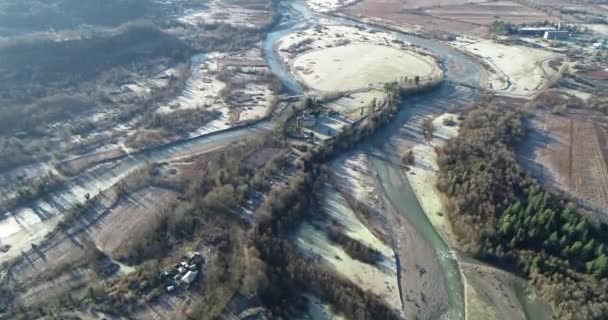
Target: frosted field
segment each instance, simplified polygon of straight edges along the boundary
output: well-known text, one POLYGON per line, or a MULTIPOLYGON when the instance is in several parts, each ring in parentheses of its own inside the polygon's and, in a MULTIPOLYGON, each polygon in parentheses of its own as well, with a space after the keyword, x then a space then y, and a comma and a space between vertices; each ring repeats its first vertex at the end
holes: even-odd
POLYGON ((401 308, 401 303, 398 289, 396 267, 393 250, 376 237, 372 233, 359 219, 349 206, 345 199, 332 187, 326 184, 325 189, 326 196, 322 201, 323 210, 342 227, 346 235, 380 252, 383 258, 375 265, 368 264, 352 258, 347 254, 341 246, 331 241, 324 230, 315 227, 312 223, 306 222, 302 223, 295 235, 295 244, 303 251, 317 255, 326 263, 334 267, 337 272, 349 279, 365 290, 369 290, 383 298, 390 306, 397 310, 401 308))
POLYGON ((359 119, 368 113, 370 104, 375 100, 377 105, 381 105, 384 101, 386 97, 386 93, 379 90, 371 90, 363 92, 353 93, 335 100, 325 103, 324 107, 328 108, 337 112, 354 121, 359 119))
POLYGON ((373 86, 379 86, 384 83, 398 80, 405 76, 410 79, 416 76, 423 78, 433 75, 436 70, 434 62, 429 58, 406 51, 386 46, 366 43, 355 43, 342 46, 322 49, 309 52, 297 57, 293 62, 292 68, 304 84, 315 90, 328 92, 356 90, 373 86))
POLYGON ((453 43, 458 47, 480 57, 492 67, 494 74, 490 77, 489 81, 492 85, 492 89, 500 93, 515 96, 529 96, 538 92, 548 83, 550 79, 556 76, 557 72, 546 66, 546 61, 561 55, 546 51, 522 46, 509 45, 505 45, 489 40, 481 40, 479 41, 458 41, 453 43))
POLYGON ((343 7, 354 4, 358 1, 356 0, 308 0, 307 3, 311 9, 315 11, 322 12, 329 12, 334 11, 343 7))

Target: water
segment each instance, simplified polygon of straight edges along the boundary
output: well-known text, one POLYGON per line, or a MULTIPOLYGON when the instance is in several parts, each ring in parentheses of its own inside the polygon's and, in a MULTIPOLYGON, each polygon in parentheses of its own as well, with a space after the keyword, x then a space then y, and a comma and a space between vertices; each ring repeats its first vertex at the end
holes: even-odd
MULTIPOLYGON (((465 105, 471 97, 472 93, 462 94, 463 89, 445 85, 431 95, 426 95, 423 99, 418 98, 414 101, 408 101, 395 120, 373 138, 374 143, 369 143, 364 147, 370 154, 380 154, 380 157, 373 157, 373 163, 380 176, 387 195, 399 210, 414 226, 431 245, 438 257, 445 275, 445 283, 448 294, 448 310, 438 310, 433 318, 464 319, 464 306, 463 283, 457 261, 447 245, 435 230, 420 206, 407 180, 398 167, 390 162, 398 163, 398 152, 395 147, 399 142, 394 140, 409 136, 415 137, 421 134, 413 132, 404 132, 406 123, 419 116, 422 111, 431 112, 446 109, 464 96, 467 101, 462 101, 465 105), (437 101, 436 96, 444 97, 442 101, 437 101), (418 104, 416 109, 410 104, 418 104)), ((278 30, 269 34, 264 44, 266 59, 271 69, 283 83, 287 90, 295 94, 302 94, 302 89, 285 65, 281 63, 274 49, 277 40, 309 25, 314 25, 317 21, 314 14, 301 4, 292 2, 288 5, 284 1, 280 7, 291 16, 290 22, 282 23, 278 30)), ((482 69, 463 55, 441 43, 408 35, 388 31, 402 40, 434 52, 442 61, 448 78, 452 77, 474 85, 478 84, 482 69)), ((359 25, 349 20, 326 17, 346 25, 359 25)), ((371 27, 376 30, 387 31, 377 27, 371 27)))
MULTIPOLYGON (((371 138, 361 148, 371 155, 377 155, 373 159, 373 164, 381 179, 387 195, 399 210, 434 248, 445 274, 445 284, 448 291, 449 310, 440 310, 434 318, 462 319, 464 314, 463 284, 458 265, 453 253, 435 230, 421 208, 407 180, 398 166, 398 147, 403 140, 421 140, 421 134, 410 124, 418 122, 425 114, 444 112, 450 107, 466 105, 477 98, 476 94, 467 89, 448 85, 444 85, 430 94, 408 98, 395 119, 371 138)), ((99 190, 108 188, 130 173, 144 167, 146 163, 161 161, 187 154, 199 150, 210 150, 228 143, 238 141, 247 136, 252 136, 269 129, 269 122, 264 122, 249 128, 238 129, 179 142, 151 150, 123 159, 118 162, 100 165, 80 175, 62 189, 35 203, 32 207, 5 213, 5 219, 0 222, 0 242, 22 229, 30 227, 60 214, 72 205, 83 201, 84 194, 89 193, 94 196, 99 190)), ((263 47, 266 59, 272 72, 281 80, 286 91, 295 94, 303 94, 302 88, 284 64, 280 60, 274 49, 275 42, 284 36, 317 23, 319 16, 311 12, 301 3, 281 1, 280 9, 284 17, 274 30, 267 35, 263 47)), ((369 28, 394 34, 400 39, 422 47, 434 52, 441 60, 446 72, 446 78, 474 85, 478 84, 483 69, 468 58, 441 42, 398 33, 374 27, 369 28)), ((332 17, 325 17, 347 25, 359 25, 359 23, 332 17)), ((13 248, 9 253, 19 252, 18 248, 13 248)))
MULTIPOLYGON (((421 143, 423 138, 416 125, 425 115, 442 113, 452 108, 467 107, 480 96, 469 89, 445 84, 430 94, 408 98, 395 119, 371 138, 361 148, 371 155, 373 165, 378 173, 387 196, 401 214, 405 216, 428 243, 432 246, 444 272, 444 281, 448 296, 448 310, 438 310, 432 315, 432 319, 464 319, 465 311, 463 281, 455 254, 434 228, 423 211, 399 165, 399 146, 406 140, 413 140, 421 143)), ((295 94, 302 94, 302 89, 290 72, 287 66, 283 65, 274 49, 275 42, 280 38, 303 28, 317 23, 318 17, 298 2, 287 2, 283 1, 280 9, 289 14, 292 19, 280 25, 278 30, 269 34, 264 44, 266 57, 271 69, 283 83, 287 90, 295 94)), ((466 56, 453 49, 446 44, 436 41, 386 30, 382 28, 365 26, 372 29, 393 34, 401 40, 424 48, 431 51, 439 58, 446 73, 446 79, 472 85, 478 85, 482 74, 482 68, 466 56)), ((324 17, 344 25, 362 25, 349 20, 326 16, 324 17)))
MULTIPOLYGON (((129 174, 145 167, 147 163, 160 162, 198 152, 209 151, 227 144, 239 141, 248 136, 255 136, 272 128, 269 121, 263 121, 251 127, 213 133, 165 145, 152 149, 112 162, 101 164, 79 175, 60 189, 37 201, 27 208, 20 208, 11 212, 6 212, 2 215, 3 219, 0 223, 0 244, 20 245, 11 243, 9 237, 23 230, 28 228, 28 235, 35 239, 43 236, 47 231, 33 227, 37 225, 60 215, 71 207, 78 203, 84 202, 84 195, 88 193, 93 197, 101 191, 109 188, 129 174)), ((19 247, 15 247, 8 252, 18 254, 19 247)), ((0 256, 7 260, 7 254, 0 256)))
POLYGON ((282 63, 280 57, 275 51, 275 45, 279 39, 283 37, 305 28, 316 22, 316 20, 310 11, 308 11, 304 5, 297 3, 291 3, 281 2, 279 6, 282 16, 280 21, 275 30, 268 33, 264 41, 263 48, 266 61, 272 73, 280 80, 283 85, 285 90, 293 94, 299 95, 303 93, 303 89, 298 82, 292 75, 288 67, 282 63))
POLYGON ((433 248, 444 272, 446 289, 448 294, 448 310, 437 310, 432 316, 433 319, 464 319, 464 305, 463 284, 458 264, 453 253, 436 231, 421 208, 406 178, 403 174, 399 166, 385 160, 381 157, 372 157, 372 162, 377 171, 386 195, 400 214, 404 215, 408 220, 433 248))

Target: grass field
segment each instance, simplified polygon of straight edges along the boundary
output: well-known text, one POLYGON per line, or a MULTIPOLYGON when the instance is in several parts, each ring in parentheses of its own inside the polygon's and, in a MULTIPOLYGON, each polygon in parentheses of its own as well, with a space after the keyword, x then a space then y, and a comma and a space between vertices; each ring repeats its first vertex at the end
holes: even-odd
POLYGON ((337 112, 350 119, 355 121, 368 114, 370 104, 372 104, 375 98, 377 105, 381 105, 384 101, 386 97, 386 93, 379 90, 371 90, 363 92, 353 93, 332 101, 324 104, 325 107, 337 112))
POLYGON ((296 74, 304 84, 313 89, 327 92, 356 90, 383 83, 394 81, 406 76, 410 79, 417 75, 423 78, 434 74, 437 68, 432 60, 413 53, 385 46, 371 44, 357 43, 343 46, 323 49, 309 52, 297 57, 292 64, 296 74))

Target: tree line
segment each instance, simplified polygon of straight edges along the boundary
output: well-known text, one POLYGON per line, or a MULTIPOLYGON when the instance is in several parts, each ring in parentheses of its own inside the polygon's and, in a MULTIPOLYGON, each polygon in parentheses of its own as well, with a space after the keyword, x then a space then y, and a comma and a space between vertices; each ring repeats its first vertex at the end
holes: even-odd
POLYGON ((438 150, 440 171, 437 188, 449 196, 448 217, 466 249, 482 260, 507 268, 531 280, 545 298, 553 305, 556 317, 560 319, 606 319, 608 315, 608 228, 605 224, 596 225, 565 196, 549 192, 519 166, 514 150, 515 145, 525 136, 521 113, 499 108, 486 101, 468 113, 463 122, 459 136, 448 141, 446 145, 438 150))

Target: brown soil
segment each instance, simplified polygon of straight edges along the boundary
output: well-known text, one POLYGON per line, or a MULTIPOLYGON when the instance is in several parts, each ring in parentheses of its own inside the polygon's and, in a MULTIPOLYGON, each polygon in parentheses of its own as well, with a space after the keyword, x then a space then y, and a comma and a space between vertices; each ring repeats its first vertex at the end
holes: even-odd
POLYGON ((446 6, 461 5, 466 4, 474 2, 484 2, 488 0, 370 0, 365 0, 361 2, 372 3, 379 7, 392 7, 389 9, 397 9, 393 12, 398 12, 404 10, 415 10, 420 9, 446 6))
POLYGON ((120 201, 117 207, 111 209, 103 218, 98 221, 91 234, 98 247, 113 257, 120 257, 130 245, 135 240, 150 227, 154 224, 154 220, 157 219, 158 210, 165 204, 176 198, 177 194, 172 191, 155 187, 148 187, 129 195, 120 201))
POLYGON ((556 140, 545 147, 541 152, 542 159, 555 175, 560 187, 578 198, 597 207, 608 208, 608 149, 607 145, 608 137, 608 129, 604 127, 598 122, 582 119, 547 114, 543 124, 546 129, 556 140))
POLYGON ((608 80, 608 72, 607 70, 597 69, 599 70, 595 70, 580 72, 576 74, 580 76, 582 76, 581 77, 593 80, 608 80))
POLYGON ((488 30, 486 27, 464 22, 439 18, 423 13, 416 11, 404 11, 401 9, 403 4, 401 0, 364 0, 353 6, 347 8, 343 11, 347 14, 364 18, 382 19, 385 23, 410 29, 421 27, 429 31, 436 31, 484 36, 488 34, 488 30))
POLYGON ((515 2, 509 1, 474 3, 483 1, 447 0, 433 0, 429 1, 415 0, 364 0, 354 5, 346 8, 344 12, 351 15, 386 20, 387 23, 409 28, 421 27, 428 31, 462 34, 485 37, 489 35, 488 25, 497 20, 502 20, 514 23, 521 23, 536 22, 556 19, 543 12, 515 2))
POLYGON ((498 20, 510 22, 515 24, 539 22, 546 20, 553 20, 554 18, 542 12, 514 2, 508 1, 495 2, 476 4, 470 4, 455 6, 450 6, 425 10, 426 13, 436 17, 452 20, 460 21, 480 25, 489 25, 498 20))

